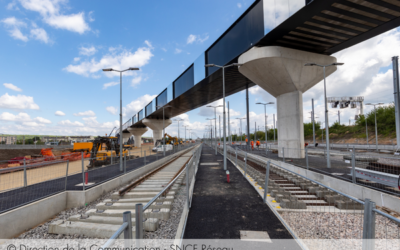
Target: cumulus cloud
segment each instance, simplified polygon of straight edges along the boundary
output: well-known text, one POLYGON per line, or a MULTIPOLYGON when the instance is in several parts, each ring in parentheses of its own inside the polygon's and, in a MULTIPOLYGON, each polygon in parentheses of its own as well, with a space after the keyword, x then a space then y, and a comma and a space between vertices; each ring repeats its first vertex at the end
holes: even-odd
POLYGON ((33 121, 40 123, 46 124, 50 124, 52 122, 49 120, 41 117, 37 117, 33 119, 35 120, 33 121))
POLYGON ((75 113, 72 115, 77 116, 96 116, 94 112, 90 110, 87 111, 75 113))
POLYGON ((30 116, 26 113, 21 112, 16 115, 13 114, 8 112, 2 112, 4 113, 0 114, 0 120, 5 121, 29 121, 31 120, 30 116))
POLYGON ((183 51, 180 49, 176 48, 175 50, 175 54, 179 54, 183 51))
POLYGON ((242 4, 241 3, 237 3, 237 7, 240 8, 242 7, 242 4))
POLYGON ((97 51, 97 49, 93 46, 89 47, 85 47, 81 46, 83 47, 79 48, 79 54, 82 55, 89 56, 94 55, 97 51))
POLYGON ((12 38, 26 42, 30 39, 27 36, 22 33, 21 28, 23 28, 27 26, 25 22, 21 21, 14 17, 10 17, 2 20, 1 21, 5 26, 7 28, 10 35, 12 38))
POLYGON ((131 86, 134 87, 138 85, 139 85, 142 80, 142 77, 140 76, 133 78, 131 82, 131 86))
POLYGON ((72 122, 69 120, 65 120, 58 122, 58 125, 65 126, 84 126, 84 124, 80 122, 76 121, 72 122))
MULTIPOLYGON (((214 108, 208 107, 206 106, 221 106, 216 109, 217 120, 219 115, 223 116, 223 99, 220 99, 204 106, 200 107, 199 110, 198 115, 206 117, 214 117, 215 115, 214 108)), ((230 117, 240 116, 241 115, 239 111, 236 111, 232 109, 229 109, 229 113, 230 117)), ((226 115, 228 115, 228 110, 227 101, 225 106, 226 108, 226 115)))
MULTIPOLYGON (((108 68, 123 69, 131 67, 142 67, 148 64, 153 56, 151 47, 139 47, 134 53, 130 50, 119 48, 114 48, 111 50, 98 61, 94 58, 87 60, 83 61, 79 64, 71 64, 64 68, 66 71, 87 77, 91 76, 96 77, 98 72, 101 72, 103 68, 108 68)), ((119 76, 119 73, 111 72, 106 72, 105 75, 109 77, 119 76)), ((126 75, 132 75, 137 74, 130 71, 128 71, 123 74, 126 75)))
POLYGON ((61 111, 56 111, 55 114, 57 116, 65 116, 65 113, 61 111))
POLYGON ((132 116, 145 107, 145 105, 149 104, 157 95, 151 95, 145 94, 147 95, 142 96, 128 104, 124 109, 123 107, 123 115, 126 116, 130 117, 132 116))
POLYGON ((108 107, 106 107, 106 109, 110 114, 115 115, 118 113, 118 109, 116 107, 110 106, 108 107))
POLYGON ((42 28, 33 28, 35 29, 31 29, 30 34, 33 39, 41 41, 47 44, 48 42, 49 44, 50 40, 46 31, 42 28))
POLYGON ((111 82, 103 84, 103 89, 106 89, 112 86, 119 85, 119 82, 111 82))
POLYGON ((7 88, 18 92, 22 92, 22 89, 18 87, 13 84, 9 83, 4 83, 3 85, 7 88))
POLYGON ((61 5, 66 4, 66 0, 18 0, 24 8, 31 11, 37 12, 41 15, 44 22, 53 27, 59 29, 63 29, 81 34, 85 33, 85 32, 90 30, 89 26, 86 22, 84 12, 80 12, 75 14, 63 14, 61 10, 61 5))
POLYGON ((0 96, 0 108, 11 109, 28 109, 39 110, 39 106, 34 102, 33 97, 22 95, 16 95, 16 96, 5 93, 4 95, 0 96))
POLYGON ((206 35, 203 37, 199 35, 196 35, 190 34, 188 38, 187 39, 187 44, 191 44, 195 42, 202 43, 207 40, 208 40, 209 36, 207 35, 206 35))

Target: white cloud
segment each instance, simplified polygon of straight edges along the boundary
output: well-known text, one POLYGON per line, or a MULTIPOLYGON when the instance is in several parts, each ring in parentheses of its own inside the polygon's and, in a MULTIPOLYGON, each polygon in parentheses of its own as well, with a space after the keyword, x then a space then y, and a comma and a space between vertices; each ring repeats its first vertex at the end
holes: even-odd
POLYGON ((199 36, 201 35, 196 35, 190 34, 188 38, 187 39, 187 44, 191 44, 195 42, 202 43, 207 40, 208 40, 209 36, 207 35, 206 35, 203 37, 199 36))
POLYGON ((93 46, 89 47, 83 47, 79 48, 79 54, 82 55, 90 56, 95 54, 97 51, 97 49, 93 46))
POLYGON ((76 57, 72 60, 74 60, 74 62, 76 62, 80 61, 80 57, 76 57))
POLYGON ((123 107, 123 115, 126 116, 130 117, 132 116, 145 107, 145 105, 149 104, 157 95, 152 95, 145 94, 147 95, 142 96, 128 104, 124 109, 123 107))
POLYGON ((175 50, 175 54, 179 54, 183 51, 180 49, 176 48, 175 50))
POLYGON ((38 117, 34 118, 34 121, 39 122, 37 123, 50 124, 51 122, 51 121, 47 119, 41 117, 38 117))
POLYGON ((58 125, 65 126, 84 126, 84 124, 80 122, 77 121, 73 122, 69 121, 71 120, 64 120, 59 122, 58 121, 58 125))
POLYGON ((61 13, 61 4, 66 4, 66 0, 19 0, 21 4, 25 9, 37 12, 42 16, 44 22, 55 28, 60 29, 64 29, 81 34, 85 32, 91 30, 85 20, 84 13, 82 12, 79 13, 66 15, 61 13))
POLYGON ((4 83, 3 85, 7 88, 18 92, 22 92, 22 89, 10 83, 4 83))
POLYGON ((119 82, 111 82, 103 84, 103 89, 106 89, 112 86, 119 85, 119 82))
MULTIPOLYGON (((217 119, 219 119, 218 116, 220 115, 222 120, 223 114, 223 99, 220 99, 204 106, 200 107, 199 110, 198 115, 206 117, 210 117, 214 118, 215 115, 214 108, 208 107, 206 106, 220 106, 222 107, 218 107, 216 110, 217 119)), ((229 109, 229 114, 231 118, 236 116, 240 116, 240 112, 232 109, 229 109)), ((228 115, 227 102, 225 103, 226 111, 226 115, 228 115)))
POLYGON ((65 113, 61 111, 56 111, 55 114, 57 116, 65 116, 65 113))
POLYGON ((151 49, 153 49, 154 48, 151 43, 147 40, 146 39, 144 43, 151 49))
POLYGON ((16 96, 10 95, 7 93, 3 94, 5 95, 0 96, 0 108, 15 109, 28 109, 39 110, 39 106, 34 102, 33 97, 22 95, 18 95, 16 96))
POLYGON ((15 38, 13 39, 21 40, 25 42, 26 42, 30 39, 27 36, 22 33, 21 28, 25 27, 27 26, 25 22, 21 21, 14 17, 10 17, 2 20, 1 21, 8 29, 8 31, 11 37, 15 38))
POLYGON ((131 82, 131 86, 134 87, 138 85, 139 85, 142 80, 142 77, 140 76, 133 78, 131 82))
POLYGON ((167 49, 166 48, 162 48, 163 51, 166 52, 167 52, 167 49))
POLYGON ((91 22, 95 21, 94 17, 93 16, 93 11, 90 11, 88 14, 88 18, 89 22, 91 22))
POLYGON ((0 120, 5 121, 29 121, 31 120, 30 116, 26 113, 22 113, 22 112, 17 115, 15 115, 11 113, 7 112, 2 112, 4 113, 0 114, 0 120))
POLYGON ((94 112, 90 110, 87 111, 75 113, 72 115, 77 116, 96 116, 94 112))
POLYGON ((24 126, 31 127, 43 127, 46 125, 32 121, 28 121, 30 122, 22 122, 23 127, 24 126))
POLYGON ((116 107, 110 106, 105 108, 107 109, 106 110, 113 115, 116 115, 118 113, 118 109, 116 107))
POLYGON ((240 8, 242 7, 242 4, 241 3, 237 3, 237 7, 240 8))
POLYGON ((196 41, 197 38, 196 35, 191 34, 187 39, 187 44, 191 44, 196 41))
POLYGON ((47 44, 50 40, 48 36, 46 31, 42 28, 33 28, 35 29, 31 29, 30 33, 32 38, 36 40, 42 41, 43 42, 47 44))
MULTIPOLYGON (((142 67, 149 63, 150 60, 153 55, 150 47, 143 47, 139 48, 133 53, 130 50, 113 48, 113 50, 109 50, 110 53, 105 55, 98 61, 93 58, 89 61, 88 60, 84 61, 79 64, 75 65, 68 65, 64 70, 80 75, 88 77, 90 76, 95 77, 97 72, 100 72, 102 69, 107 68, 123 69, 131 67, 142 67)), ((104 74, 109 77, 119 76, 119 73, 112 72, 108 72, 104 74)), ((126 75, 134 75, 133 71, 128 71, 123 74, 126 75)))

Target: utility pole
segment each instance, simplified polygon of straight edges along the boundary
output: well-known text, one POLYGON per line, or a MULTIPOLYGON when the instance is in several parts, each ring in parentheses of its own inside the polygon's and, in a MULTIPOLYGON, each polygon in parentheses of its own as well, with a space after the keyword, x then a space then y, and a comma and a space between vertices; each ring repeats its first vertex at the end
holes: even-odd
POLYGON ((316 143, 315 138, 315 122, 314 107, 314 101, 312 98, 312 116, 311 114, 312 119, 313 133, 313 139, 314 147, 316 143))
POLYGON ((400 103, 400 90, 399 81, 398 60, 398 56, 394 56, 396 57, 392 57, 393 69, 393 74, 394 94, 395 111, 396 129, 396 139, 397 147, 399 147, 400 145, 400 115, 399 111, 400 103))
POLYGON ((340 126, 340 110, 338 110, 338 120, 340 126))

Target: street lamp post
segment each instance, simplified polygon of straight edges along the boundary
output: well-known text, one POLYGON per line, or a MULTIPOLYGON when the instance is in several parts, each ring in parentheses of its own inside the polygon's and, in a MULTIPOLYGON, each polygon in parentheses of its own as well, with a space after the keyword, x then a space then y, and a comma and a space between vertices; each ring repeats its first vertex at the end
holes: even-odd
POLYGON ((274 102, 265 103, 261 103, 259 102, 255 104, 264 105, 265 119, 265 138, 266 152, 267 154, 267 120, 266 109, 266 105, 274 104, 274 102))
POLYGON ((165 156, 165 127, 164 123, 165 117, 165 108, 169 108, 172 106, 168 105, 164 105, 166 106, 156 106, 156 108, 162 108, 163 110, 163 135, 162 133, 163 139, 163 156, 165 156))
MULTIPOLYGON (((184 120, 182 119, 178 119, 180 120, 176 119, 172 121, 177 121, 178 123, 178 143, 179 143, 180 136, 179 127, 179 122, 184 120)), ((178 145, 179 145, 180 144, 178 144, 178 145)))
POLYGON ((222 105, 214 106, 209 105, 205 107, 209 107, 214 108, 215 120, 215 155, 217 155, 217 125, 216 120, 217 122, 216 113, 216 108, 221 107, 222 107, 222 105))
POLYGON ((182 127, 185 127, 185 143, 187 141, 186 136, 186 130, 188 126, 189 128, 189 125, 186 125, 182 127))
POLYGON ((374 106, 375 120, 375 127, 376 143, 376 150, 378 150, 378 140, 377 125, 376 110, 376 106, 385 104, 383 103, 368 103, 365 105, 369 105, 374 106))
POLYGON ((122 143, 123 145, 122 130, 122 73, 126 71, 135 70, 139 70, 139 68, 135 68, 131 67, 130 68, 123 70, 116 70, 111 68, 103 69, 104 72, 108 72, 112 71, 119 72, 120 74, 120 130, 119 134, 120 146, 120 170, 122 173, 123 169, 123 150, 122 143))
POLYGON ((224 168, 225 172, 227 169, 226 150, 226 124, 225 101, 225 68, 226 68, 234 66, 241 66, 241 64, 237 63, 232 63, 234 64, 223 66, 221 66, 213 64, 208 64, 204 66, 207 67, 215 67, 222 68, 223 82, 223 131, 224 143, 223 147, 224 155, 224 168))
POLYGON ((327 65, 322 65, 314 63, 307 63, 303 66, 316 66, 321 67, 323 68, 324 80, 324 92, 325 112, 325 119, 326 135, 326 139, 327 159, 327 168, 329 168, 331 167, 330 160, 330 154, 329 135, 329 129, 328 114, 328 110, 326 92, 326 77, 325 70, 326 72, 326 67, 335 66, 340 66, 344 64, 345 63, 334 63, 327 65))
POLYGON ((241 141, 240 145, 242 145, 242 120, 247 118, 235 118, 239 120, 240 120, 240 143, 241 141))

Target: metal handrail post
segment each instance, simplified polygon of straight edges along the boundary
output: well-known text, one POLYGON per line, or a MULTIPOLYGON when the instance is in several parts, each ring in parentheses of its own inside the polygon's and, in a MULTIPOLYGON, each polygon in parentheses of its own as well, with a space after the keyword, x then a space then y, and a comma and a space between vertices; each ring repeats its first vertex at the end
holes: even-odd
POLYGON ((141 203, 135 205, 135 226, 136 230, 135 232, 137 243, 136 247, 137 247, 141 244, 138 244, 143 237, 143 204, 141 203))
POLYGON ((308 154, 308 150, 306 146, 305 150, 306 164, 307 170, 309 170, 308 154))
POLYGON ((127 165, 126 155, 124 155, 124 173, 126 173, 126 169, 127 165))
POLYGON ((67 180, 68 176, 69 164, 69 160, 67 160, 66 174, 65 183, 65 191, 67 188, 67 180))
MULTIPOLYGON (((81 152, 81 157, 82 173, 82 181, 83 191, 85 191, 85 178, 84 174, 85 176, 84 165, 84 161, 83 152, 81 152)), ((92 158, 93 164, 94 166, 94 162, 92 158)))
POLYGON ((246 177, 247 163, 247 150, 245 153, 245 166, 244 173, 244 177, 246 177))
POLYGON ((24 187, 27 187, 27 174, 26 167, 26 163, 25 156, 23 160, 24 168, 24 187))
POLYGON ((266 170, 265 181, 264 196, 263 198, 264 202, 265 204, 266 202, 266 200, 268 188, 269 177, 270 165, 270 161, 268 161, 266 170))
POLYGON ((132 223, 131 212, 129 211, 127 211, 123 213, 123 222, 128 224, 124 231, 124 242, 125 248, 129 248, 131 245, 131 241, 133 237, 132 232, 132 223))
POLYGON ((282 161, 285 162, 285 158, 284 153, 285 153, 285 149, 283 146, 282 151, 282 157, 283 155, 282 161))
POLYGON ((237 153, 237 148, 235 148, 236 162, 236 167, 237 165, 237 157, 238 151, 237 153))
POLYGON ((352 153, 352 158, 351 162, 352 166, 352 182, 355 183, 356 183, 356 179, 355 164, 355 154, 354 149, 352 153))
POLYGON ((363 238, 362 249, 365 250, 374 250, 375 244, 374 245, 375 233, 375 212, 373 211, 376 207, 375 203, 370 200, 369 198, 365 199, 364 208, 363 232, 363 238))

